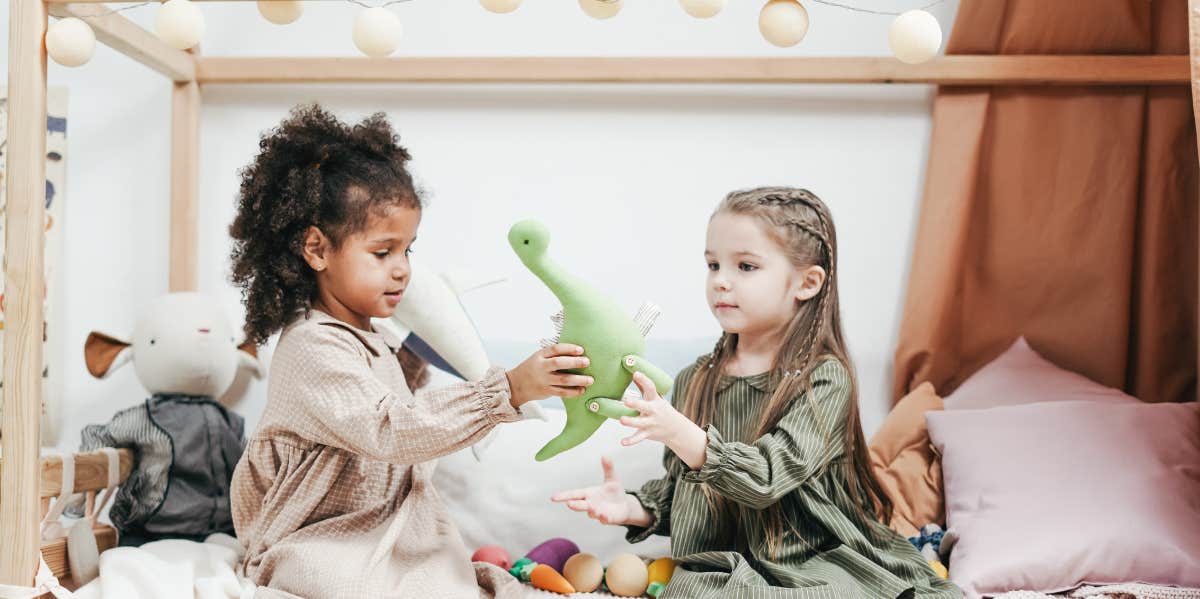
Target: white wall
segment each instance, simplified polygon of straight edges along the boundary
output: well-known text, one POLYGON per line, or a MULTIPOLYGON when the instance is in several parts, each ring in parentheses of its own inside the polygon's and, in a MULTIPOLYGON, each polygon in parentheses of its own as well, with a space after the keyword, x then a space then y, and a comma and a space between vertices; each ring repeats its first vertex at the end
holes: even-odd
MULTIPOLYGON (((704 223, 716 202, 730 189, 767 184, 807 186, 830 204, 839 230, 842 306, 849 342, 860 373, 864 427, 873 432, 886 412, 890 370, 928 144, 932 88, 924 86, 488 86, 411 86, 207 87, 203 90, 200 287, 223 298, 232 317, 242 315, 238 291, 228 286, 228 224, 232 218, 238 170, 252 159, 260 133, 276 124, 295 103, 317 100, 348 120, 385 110, 415 156, 414 171, 430 199, 415 257, 437 267, 504 273, 511 282, 466 297, 467 306, 498 362, 512 364, 550 330, 546 316, 555 309, 551 295, 523 269, 504 243, 507 227, 520 217, 538 216, 557 234, 551 250, 562 263, 609 290, 632 310, 643 300, 653 300, 665 310, 650 340, 650 356, 672 371, 709 348, 718 330, 702 299, 704 223)), ((101 46, 92 61, 78 70, 51 65, 50 82, 70 89, 64 306, 57 332, 66 337, 63 449, 75 446, 79 429, 143 398, 131 368, 97 382, 85 370, 80 348, 90 329, 127 332, 140 305, 167 289, 170 86, 157 74, 101 46)), ((757 2, 735 0, 713 21, 691 20, 672 1, 631 1, 619 17, 605 23, 589 19, 569 0, 529 0, 513 15, 490 15, 471 0, 424 0, 393 5, 408 30, 400 53, 414 55, 885 55, 888 18, 808 3, 813 26, 800 47, 779 51, 762 40, 756 30, 757 2)), ((287 29, 269 25, 249 3, 202 3, 209 27, 202 52, 211 55, 356 55, 348 32, 358 5, 338 2, 310 3, 306 16, 287 29)), ((251 383, 238 406, 252 423, 264 400, 265 384, 251 383)), ((949 2, 930 9, 948 31, 957 4, 949 2)), ((147 6, 122 13, 149 28, 155 8, 147 6)), ((872 9, 902 10, 915 3, 871 0, 872 9)), ((0 28, 8 37, 7 7, 0 28)))

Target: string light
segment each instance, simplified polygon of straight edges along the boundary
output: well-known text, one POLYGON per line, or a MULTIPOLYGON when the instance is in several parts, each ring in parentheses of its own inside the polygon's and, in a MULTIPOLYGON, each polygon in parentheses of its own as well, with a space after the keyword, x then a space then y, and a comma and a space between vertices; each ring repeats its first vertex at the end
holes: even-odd
MULTIPOLYGON (((832 0, 803 0, 809 2, 872 15, 895 16, 888 33, 888 45, 898 60, 913 64, 927 61, 937 54, 942 42, 942 32, 937 20, 926 10, 946 1, 935 0, 915 9, 900 12, 884 11, 860 7, 832 0)), ((380 4, 369 4, 361 0, 343 0, 365 8, 356 18, 352 34, 355 45, 367 56, 389 56, 398 47, 403 28, 399 17, 385 8, 413 0, 389 0, 380 4)), ((87 62, 93 53, 95 36, 87 20, 159 3, 154 0, 147 1, 83 17, 62 19, 50 27, 46 40, 48 53, 55 62, 68 66, 78 66, 87 62)), ((779 47, 792 47, 804 39, 809 26, 808 12, 800 0, 768 0, 759 12, 759 29, 765 40, 779 47)), ((180 49, 192 48, 203 38, 205 26, 202 13, 190 0, 168 0, 162 3, 155 20, 155 33, 167 44, 180 49)), ((258 10, 266 20, 281 25, 295 22, 304 11, 300 0, 257 0, 258 10)), ((581 9, 594 19, 610 19, 621 11, 624 0, 578 0, 581 9)), ((683 11, 696 18, 710 18, 721 12, 728 0, 679 0, 683 11)), ((519 7, 523 0, 479 0, 482 7, 494 13, 511 13, 519 7)))

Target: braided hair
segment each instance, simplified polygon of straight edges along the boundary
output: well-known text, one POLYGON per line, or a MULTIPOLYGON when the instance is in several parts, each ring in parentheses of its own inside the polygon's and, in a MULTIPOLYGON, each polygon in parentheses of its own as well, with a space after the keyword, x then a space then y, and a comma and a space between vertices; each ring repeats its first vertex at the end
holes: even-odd
MULTIPOLYGON (((858 411, 856 382, 842 331, 837 288, 838 279, 836 235, 829 209, 817 196, 808 190, 788 187, 764 187, 732 192, 721 203, 713 214, 731 213, 750 216, 759 220, 765 231, 787 255, 793 266, 800 268, 819 266, 826 272, 825 280, 815 296, 800 303, 786 330, 783 343, 773 362, 769 377, 773 389, 754 436, 760 437, 772 431, 797 400, 812 401, 812 372, 823 357, 832 357, 840 361, 850 373, 851 393, 842 443, 847 462, 845 484, 854 508, 865 521, 877 518, 886 523, 892 519, 893 505, 876 478, 870 464, 858 411)), ((737 347, 738 334, 724 332, 717 341, 711 354, 702 360, 685 393, 682 412, 701 427, 711 423, 716 409, 716 391, 722 375, 737 347)), ((703 490, 712 512, 739 512, 740 518, 762 518, 766 526, 768 550, 773 553, 781 545, 785 521, 779 504, 757 514, 730 504, 705 485, 703 490)), ((882 538, 883 530, 866 530, 871 537, 882 538)))

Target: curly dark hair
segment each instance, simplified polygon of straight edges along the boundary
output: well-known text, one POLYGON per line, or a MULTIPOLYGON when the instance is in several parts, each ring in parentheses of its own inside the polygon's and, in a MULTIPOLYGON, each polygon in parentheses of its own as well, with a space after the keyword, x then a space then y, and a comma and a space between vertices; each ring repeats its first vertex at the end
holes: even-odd
POLYGON ((247 340, 258 345, 310 307, 317 290, 315 274, 302 256, 303 240, 309 226, 317 226, 337 249, 348 236, 365 228, 370 215, 396 205, 421 209, 422 202, 405 165, 412 158, 382 113, 377 113, 352 126, 342 122, 317 104, 295 106, 286 119, 260 139, 258 156, 242 170, 237 214, 229 229, 233 242, 231 280, 241 288, 246 312, 245 331, 247 340))

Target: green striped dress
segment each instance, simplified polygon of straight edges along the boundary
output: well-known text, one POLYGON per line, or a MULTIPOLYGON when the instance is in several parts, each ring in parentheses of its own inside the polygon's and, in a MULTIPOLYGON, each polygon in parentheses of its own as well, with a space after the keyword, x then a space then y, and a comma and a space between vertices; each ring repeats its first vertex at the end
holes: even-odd
MULTIPOLYGON (((812 401, 797 400, 772 432, 757 439, 752 438, 771 391, 767 373, 743 377, 723 376, 719 384, 716 414, 708 428, 706 463, 694 472, 668 449, 663 452, 667 475, 632 492, 655 518, 649 528, 629 527, 628 540, 636 543, 653 534, 670 535, 673 555, 680 566, 659 599, 698 599, 817 598, 840 599, 918 597, 960 599, 961 590, 936 575, 908 540, 872 519, 866 521, 856 516, 842 478, 846 467, 842 445, 851 386, 848 370, 835 358, 822 360, 812 373, 812 401), (779 502, 787 519, 783 540, 773 558, 766 549, 765 526, 757 512, 779 502), (702 484, 744 509, 713 515, 701 490, 702 484), (874 541, 863 532, 869 528, 883 531, 883 541, 874 541), (734 532, 724 538, 719 532, 727 527, 734 532)), ((678 406, 701 359, 677 375, 672 401, 678 406)))

